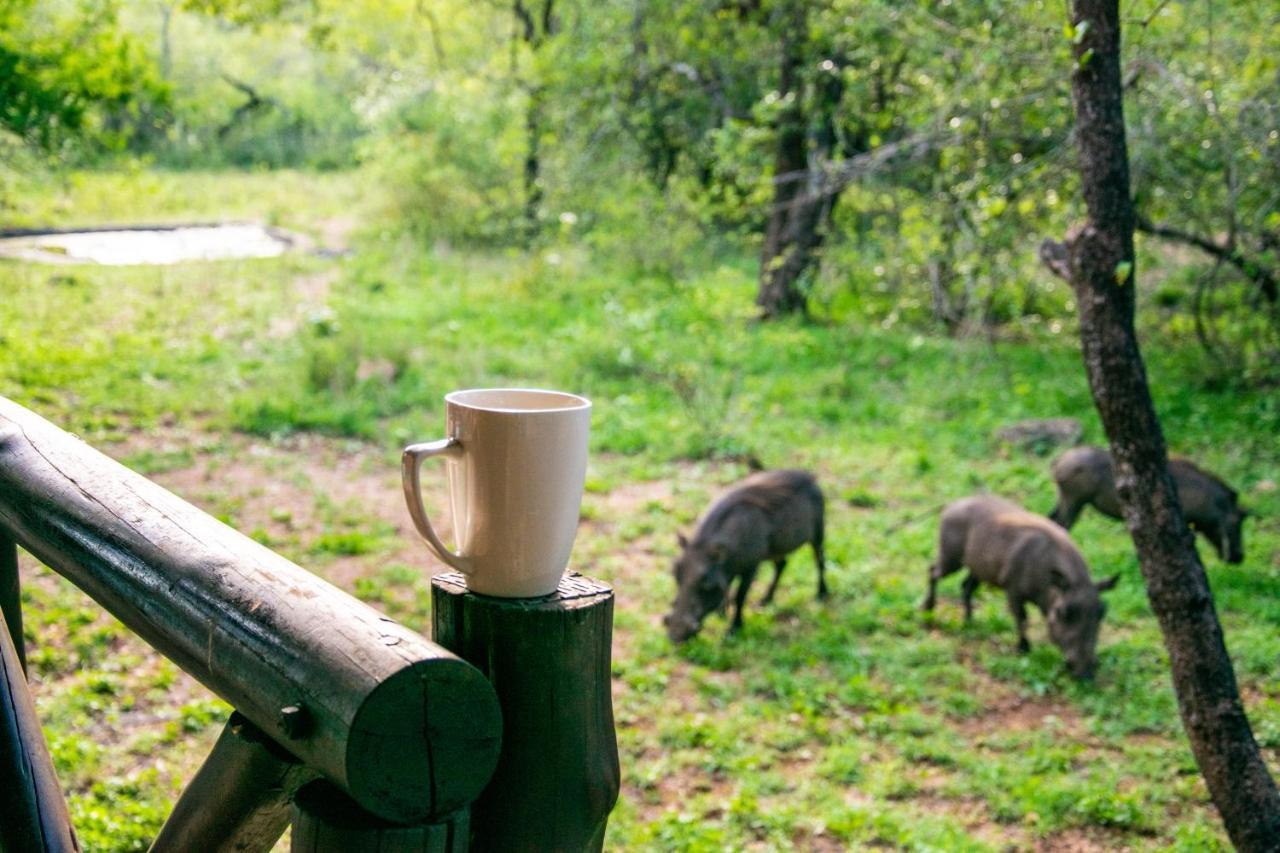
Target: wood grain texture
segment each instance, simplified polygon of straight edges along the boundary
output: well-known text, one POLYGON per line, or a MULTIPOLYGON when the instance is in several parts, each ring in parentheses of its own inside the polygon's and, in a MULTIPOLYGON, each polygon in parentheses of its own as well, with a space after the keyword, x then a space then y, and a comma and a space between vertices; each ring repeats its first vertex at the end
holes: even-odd
POLYGON ((0 527, 40 560, 72 581, 139 636, 232 705, 270 737, 350 794, 365 809, 389 820, 412 822, 452 811, 471 800, 486 783, 498 755, 501 721, 493 689, 472 666, 91 448, 23 407, 0 397, 0 527))
POLYGON ((9 626, 9 630, 21 668, 25 673, 26 665, 22 625, 21 602, 16 543, 13 539, 0 530, 0 611, 9 626))
POLYGON ((25 679, 6 624, 0 614, 0 853, 64 853, 80 850, 25 679))
POLYGON ((352 801, 331 785, 321 780, 303 787, 294 801, 291 853, 468 853, 468 813, 465 807, 430 824, 411 826, 396 825, 378 819, 360 810, 352 801))
POLYGON ((267 737, 240 714, 233 713, 209 756, 185 790, 151 847, 149 853, 253 853, 269 853, 290 822, 292 798, 302 785, 314 779, 316 774, 267 737))
POLYGON ((567 575, 554 595, 536 599, 499 599, 468 593, 463 576, 453 573, 432 578, 434 639, 476 665, 496 687, 504 721, 502 753, 491 782, 471 808, 471 851, 600 851, 603 845, 608 816, 619 795, 620 775, 612 706, 610 662, 614 595, 606 584, 575 574, 567 575))

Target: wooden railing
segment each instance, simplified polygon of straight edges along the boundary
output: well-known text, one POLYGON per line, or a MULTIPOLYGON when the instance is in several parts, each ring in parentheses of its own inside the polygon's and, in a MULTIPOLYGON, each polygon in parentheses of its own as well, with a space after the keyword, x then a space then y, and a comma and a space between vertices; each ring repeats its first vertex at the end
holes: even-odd
POLYGON ((78 586, 133 631, 236 709, 225 729, 152 845, 152 851, 270 850, 292 820, 293 851, 599 850, 620 782, 608 681, 613 591, 587 578, 568 577, 557 595, 534 601, 502 601, 469 594, 455 578, 432 583, 437 644, 411 631, 79 441, 21 406, 0 397, 0 790, 0 853, 78 849, 24 676, 16 544, 78 586))

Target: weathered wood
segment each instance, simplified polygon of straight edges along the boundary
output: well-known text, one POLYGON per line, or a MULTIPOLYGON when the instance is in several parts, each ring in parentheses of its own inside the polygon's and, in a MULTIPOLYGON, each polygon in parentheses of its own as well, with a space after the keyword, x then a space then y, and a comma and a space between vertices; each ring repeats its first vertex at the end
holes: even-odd
POLYGON ((251 851, 270 851, 290 823, 292 798, 302 785, 314 779, 317 775, 238 713, 233 713, 210 754, 183 793, 150 849, 150 853, 247 853, 251 851))
POLYGON ((486 783, 497 758, 502 723, 493 690, 480 673, 460 659, 101 454, 22 407, 0 397, 0 523, 25 549, 76 584, 138 635, 231 704, 269 736, 351 795, 364 809, 390 820, 413 822, 449 812, 470 801, 486 783))
POLYGON ((62 853, 80 850, 27 685, 7 626, 0 614, 0 853, 62 853))
POLYGON ((319 781, 305 786, 294 800, 291 853, 467 853, 468 813, 465 807, 430 825, 404 826, 388 823, 363 812, 348 798, 327 782, 319 781))
POLYGON ((577 575, 566 576, 555 594, 539 599, 499 599, 468 593, 462 576, 453 572, 432 579, 434 639, 479 667, 496 687, 504 718, 502 753, 490 784, 472 806, 472 851, 601 851, 607 820, 619 792, 620 776, 611 697, 610 662, 614 594, 608 585, 577 575))
POLYGON ((22 624, 21 603, 16 542, 0 529, 0 613, 8 624, 11 637, 22 671, 26 673, 26 665, 22 624))

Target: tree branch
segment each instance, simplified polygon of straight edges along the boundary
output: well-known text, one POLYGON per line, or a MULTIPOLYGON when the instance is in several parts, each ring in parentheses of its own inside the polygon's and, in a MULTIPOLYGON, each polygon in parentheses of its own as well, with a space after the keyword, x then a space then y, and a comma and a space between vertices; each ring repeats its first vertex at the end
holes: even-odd
POLYGON ((1039 248, 1039 257, 1042 263, 1052 272, 1069 283, 1072 281, 1069 264, 1069 249, 1066 243, 1056 241, 1050 238, 1045 238, 1039 248))
POLYGON ((1280 296, 1280 286, 1274 273, 1245 256, 1238 250, 1221 245, 1206 237, 1182 230, 1170 225, 1154 223, 1139 214, 1136 220, 1136 227, 1138 231, 1168 240, 1197 248, 1216 259, 1231 264, 1241 271, 1248 279, 1258 285, 1260 291, 1270 304, 1275 304, 1280 296))

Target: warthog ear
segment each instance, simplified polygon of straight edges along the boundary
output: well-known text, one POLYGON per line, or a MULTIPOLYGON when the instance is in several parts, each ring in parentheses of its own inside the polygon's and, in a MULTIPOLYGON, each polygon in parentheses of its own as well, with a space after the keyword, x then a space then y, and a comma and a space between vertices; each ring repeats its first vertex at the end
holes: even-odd
POLYGON ((677 531, 676 535, 677 541, 682 550, 688 548, 689 542, 688 540, 682 532, 677 531))
POLYGON ((722 543, 715 543, 708 548, 708 556, 713 563, 721 563, 726 557, 728 553, 727 547, 722 543))
POLYGON ((1098 592, 1103 592, 1111 589, 1115 587, 1121 575, 1117 574, 1111 577, 1096 583, 1095 586, 1098 592))
POLYGON ((1070 581, 1066 574, 1056 567, 1050 570, 1050 584, 1055 587, 1061 590, 1069 589, 1071 585, 1070 581))

